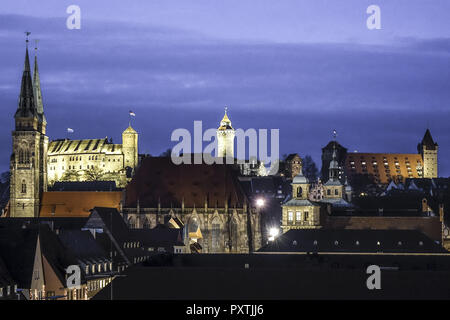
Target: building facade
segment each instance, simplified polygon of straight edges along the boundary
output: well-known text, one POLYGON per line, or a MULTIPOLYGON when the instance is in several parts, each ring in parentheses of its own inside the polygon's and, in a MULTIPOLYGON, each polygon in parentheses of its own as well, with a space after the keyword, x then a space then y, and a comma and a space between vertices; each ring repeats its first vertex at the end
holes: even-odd
POLYGON ((113 144, 108 138, 100 139, 70 140, 69 139, 57 140, 50 142, 48 150, 48 179, 50 185, 57 181, 93 181, 98 180, 115 181, 117 186, 124 187, 138 164, 138 134, 130 125, 122 134, 122 144, 113 144))
POLYGON ((414 154, 386 153, 360 153, 356 152, 347 154, 345 160, 345 171, 351 184, 356 176, 366 176, 373 180, 373 183, 379 185, 385 185, 393 181, 397 183, 402 183, 408 178, 438 178, 438 144, 434 141, 428 128, 422 140, 418 145, 418 153, 414 154))
POLYGON ((255 250, 261 246, 261 218, 259 212, 252 208, 238 180, 239 171, 232 165, 220 164, 209 165, 205 164, 184 164, 174 165, 169 157, 150 157, 143 160, 131 182, 127 185, 125 202, 122 209, 124 217, 130 228, 153 228, 171 219, 178 221, 183 229, 184 242, 188 250, 206 253, 244 253, 255 250))

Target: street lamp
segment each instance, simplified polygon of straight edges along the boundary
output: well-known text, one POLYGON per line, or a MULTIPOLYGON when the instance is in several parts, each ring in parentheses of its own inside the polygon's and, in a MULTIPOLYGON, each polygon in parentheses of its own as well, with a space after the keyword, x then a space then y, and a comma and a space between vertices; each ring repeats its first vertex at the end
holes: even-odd
POLYGON ((258 207, 260 208, 264 206, 265 202, 266 201, 262 198, 258 198, 256 201, 257 208, 258 207))
POLYGON ((277 237, 279 233, 279 229, 275 227, 273 227, 269 229, 269 239, 267 240, 272 241, 274 241, 276 237, 277 237))

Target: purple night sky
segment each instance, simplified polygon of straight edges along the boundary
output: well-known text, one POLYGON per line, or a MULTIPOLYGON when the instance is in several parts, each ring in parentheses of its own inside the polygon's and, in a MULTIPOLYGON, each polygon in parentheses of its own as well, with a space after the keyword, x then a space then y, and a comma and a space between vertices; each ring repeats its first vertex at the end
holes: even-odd
POLYGON ((296 152, 302 155, 311 154, 320 167, 321 148, 331 139, 333 129, 338 130, 338 141, 351 151, 414 153, 428 125, 440 148, 440 176, 450 176, 450 133, 449 129, 450 106, 450 1, 446 0, 348 0, 344 1, 302 0, 95 0, 2 0, 0 6, 0 103, 2 114, 0 129, 0 171, 8 170, 11 148, 11 133, 19 92, 24 56, 24 31, 32 31, 31 39, 40 39, 38 56, 45 111, 48 123, 47 133, 50 139, 67 137, 66 127, 74 128, 71 138, 98 138, 109 136, 119 143, 122 132, 128 124, 128 111, 133 110, 137 114, 133 125, 140 134, 140 153, 159 154, 175 144, 170 141, 171 132, 177 128, 192 129, 194 120, 203 120, 204 128, 217 127, 225 105, 229 105, 229 114, 235 128, 280 128, 280 154, 296 152), (372 4, 381 6, 382 30, 368 30, 366 26, 366 8, 372 4), (66 8, 73 3, 81 7, 81 30, 67 30, 66 25, 66 8))

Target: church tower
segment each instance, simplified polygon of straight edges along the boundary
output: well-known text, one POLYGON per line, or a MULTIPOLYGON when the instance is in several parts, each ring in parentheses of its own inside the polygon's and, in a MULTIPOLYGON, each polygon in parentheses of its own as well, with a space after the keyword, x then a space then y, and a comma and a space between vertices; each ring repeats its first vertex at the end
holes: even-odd
POLYGON ((37 217, 39 213, 40 200, 43 192, 47 190, 47 159, 48 137, 45 136, 46 130, 46 122, 43 110, 42 97, 40 87, 37 59, 35 59, 34 74, 34 84, 32 81, 28 50, 28 38, 27 43, 24 68, 21 85, 18 107, 14 117, 15 119, 15 129, 12 133, 12 146, 13 148, 10 163, 11 178, 10 181, 10 217, 37 217))
POLYGON ((337 159, 336 149, 335 144, 333 150, 332 159, 329 166, 329 178, 327 182, 323 185, 324 191, 324 199, 338 199, 344 197, 343 193, 344 189, 342 184, 339 178, 339 171, 340 173, 339 165, 337 159))
POLYGON ((234 147, 235 129, 232 127, 231 122, 227 115, 227 109, 225 106, 225 114, 223 118, 220 123, 220 125, 216 132, 218 144, 218 157, 230 157, 234 158, 234 147))
POLYGON ((434 141, 428 128, 422 140, 418 145, 418 151, 421 155, 423 160, 423 178, 438 178, 438 144, 434 142, 434 141))
POLYGON ((122 133, 122 145, 124 157, 124 168, 129 167, 133 169, 133 170, 137 167, 138 163, 138 133, 132 128, 130 123, 128 128, 122 133))

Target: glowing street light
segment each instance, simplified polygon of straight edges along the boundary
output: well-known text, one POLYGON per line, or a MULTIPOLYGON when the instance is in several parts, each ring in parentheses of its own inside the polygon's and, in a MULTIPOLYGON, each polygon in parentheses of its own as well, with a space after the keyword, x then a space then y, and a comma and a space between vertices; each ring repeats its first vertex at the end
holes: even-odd
POLYGON ((256 200, 256 205, 260 208, 264 206, 265 202, 263 198, 260 198, 256 200))
POLYGON ((275 227, 273 227, 269 229, 269 236, 268 240, 270 241, 274 241, 275 237, 277 237, 279 233, 279 229, 275 227))

